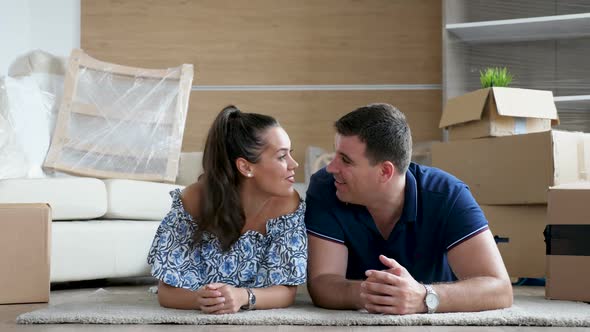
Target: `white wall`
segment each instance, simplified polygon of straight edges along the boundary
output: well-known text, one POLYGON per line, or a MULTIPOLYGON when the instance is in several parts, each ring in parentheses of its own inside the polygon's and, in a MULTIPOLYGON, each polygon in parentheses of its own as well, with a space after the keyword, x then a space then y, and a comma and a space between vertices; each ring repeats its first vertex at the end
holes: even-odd
POLYGON ((36 49, 41 49, 53 54, 66 56, 70 54, 71 49, 80 47, 80 0, 0 0, 0 76, 6 75, 10 63, 18 56, 36 49))

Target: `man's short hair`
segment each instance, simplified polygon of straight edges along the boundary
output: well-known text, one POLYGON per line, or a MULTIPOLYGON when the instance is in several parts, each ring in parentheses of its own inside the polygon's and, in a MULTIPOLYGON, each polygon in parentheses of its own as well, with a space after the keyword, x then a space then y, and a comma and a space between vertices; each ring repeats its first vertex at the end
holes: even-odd
POLYGON ((412 143, 411 132, 406 120, 405 115, 395 107, 389 104, 383 103, 376 103, 361 107, 345 115, 335 122, 335 128, 338 134, 345 136, 358 136, 361 141, 366 144, 366 156, 372 165, 385 161, 389 161, 393 163, 401 174, 405 174, 410 164, 412 151, 412 143))

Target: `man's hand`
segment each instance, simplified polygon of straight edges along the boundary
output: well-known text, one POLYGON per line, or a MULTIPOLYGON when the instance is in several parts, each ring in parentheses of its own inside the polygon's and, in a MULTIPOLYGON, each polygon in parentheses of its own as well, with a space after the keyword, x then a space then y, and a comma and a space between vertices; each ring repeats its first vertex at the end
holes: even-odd
POLYGON ((242 306, 247 303, 247 291, 242 288, 238 288, 222 283, 213 283, 201 287, 197 292, 198 297, 199 309, 205 313, 218 314, 234 313, 239 311, 242 306))
POLYGON ((371 313, 400 314, 409 314, 422 312, 426 312, 426 307, 424 303, 426 292, 424 286, 416 281, 405 268, 393 259, 380 255, 379 260, 390 269, 382 271, 372 270, 365 271, 368 278, 361 284, 361 300, 364 304, 365 308, 371 313))

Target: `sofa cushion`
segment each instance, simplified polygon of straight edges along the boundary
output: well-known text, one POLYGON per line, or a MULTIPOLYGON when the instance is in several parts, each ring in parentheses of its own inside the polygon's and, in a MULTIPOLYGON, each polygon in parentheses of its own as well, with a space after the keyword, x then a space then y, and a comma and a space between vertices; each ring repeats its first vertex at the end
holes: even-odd
POLYGON ((6 179, 0 181, 0 203, 48 203, 52 209, 52 220, 92 219, 101 217, 107 212, 107 197, 105 185, 103 181, 93 178, 70 177, 64 178, 24 179, 6 179))
POLYGON ((108 206, 104 219, 125 219, 148 220, 162 220, 171 207, 172 200, 169 194, 169 192, 177 188, 183 188, 183 186, 177 185, 143 181, 119 179, 108 179, 103 181, 106 185, 108 206))
POLYGON ((150 269, 146 259, 159 223, 151 221, 111 220, 90 220, 92 221, 52 222, 51 282, 59 282, 108 278, 149 276, 150 269))

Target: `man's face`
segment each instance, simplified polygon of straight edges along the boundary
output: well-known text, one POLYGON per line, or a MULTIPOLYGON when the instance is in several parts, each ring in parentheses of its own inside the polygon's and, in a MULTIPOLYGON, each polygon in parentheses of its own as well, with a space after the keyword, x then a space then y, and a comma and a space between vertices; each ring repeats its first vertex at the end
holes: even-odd
POLYGON ((376 189, 379 170, 378 164, 371 167, 369 160, 365 155, 366 145, 356 136, 343 136, 336 133, 335 140, 335 157, 325 169, 334 176, 335 184, 337 190, 336 194, 339 199, 344 202, 363 205, 367 205, 370 201, 376 189))

